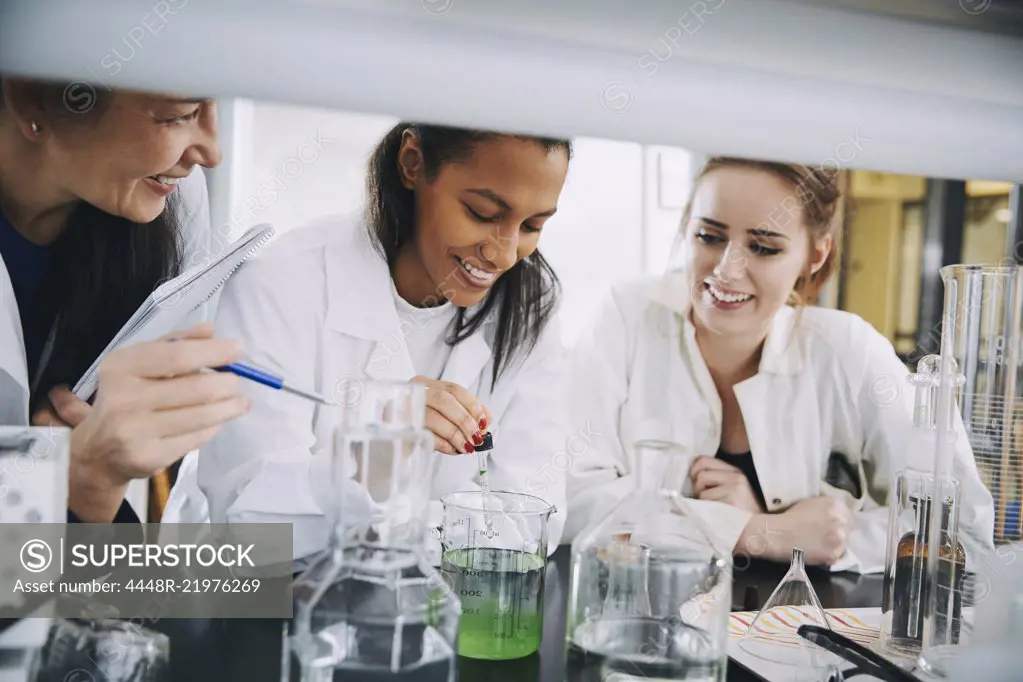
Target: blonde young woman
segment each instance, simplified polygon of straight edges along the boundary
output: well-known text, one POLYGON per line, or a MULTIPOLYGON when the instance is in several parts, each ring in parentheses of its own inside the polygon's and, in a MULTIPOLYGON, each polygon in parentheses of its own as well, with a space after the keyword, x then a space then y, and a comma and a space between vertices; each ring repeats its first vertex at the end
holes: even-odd
MULTIPOLYGON (((898 470, 913 463, 906 439, 912 428, 913 394, 905 380, 908 370, 897 357, 890 342, 859 316, 843 311, 805 306, 837 270, 839 238, 834 217, 840 194, 835 173, 798 165, 713 157, 699 173, 681 224, 684 265, 666 276, 615 286, 592 329, 575 353, 572 386, 574 422, 602 435, 574 461, 568 482, 569 512, 565 540, 569 541, 633 486, 634 442, 645 437, 667 438, 682 445, 690 456, 686 494, 722 546, 736 553, 787 562, 794 546, 803 549, 808 563, 864 572, 883 570, 890 480, 898 470), (838 458, 852 474, 844 490, 826 481, 830 460, 838 458), (879 399, 878 386, 894 383, 903 388, 895 404, 879 399)), ((954 472, 962 484, 964 503, 960 527, 985 546, 991 543, 992 500, 980 480, 965 436, 956 445, 954 472)))

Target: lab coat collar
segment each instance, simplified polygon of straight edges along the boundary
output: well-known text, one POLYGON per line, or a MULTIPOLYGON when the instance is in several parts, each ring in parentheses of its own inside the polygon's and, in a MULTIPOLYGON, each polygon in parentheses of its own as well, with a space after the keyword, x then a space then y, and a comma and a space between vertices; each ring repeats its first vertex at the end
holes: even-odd
POLYGON ((27 358, 19 311, 13 288, 6 265, 0 257, 0 350, 0 374, 5 373, 9 379, 0 376, 0 385, 12 379, 21 394, 17 396, 4 390, 4 400, 0 401, 0 424, 28 424, 28 413, 29 384, 27 368, 27 358))
MULTIPOLYGON (((804 360, 794 333, 800 314, 798 310, 786 304, 775 314, 765 340, 758 372, 782 375, 791 375, 799 373, 802 369, 804 360)), ((667 308, 678 315, 682 323, 685 339, 695 341, 695 328, 691 320, 692 300, 687 275, 682 271, 674 271, 667 274, 653 287, 651 298, 654 302, 667 308)))
MULTIPOLYGON (((393 299, 391 275, 383 254, 377 250, 363 220, 352 220, 350 236, 333 243, 326 251, 327 291, 328 301, 325 322, 328 329, 360 338, 376 341, 377 346, 367 367, 379 379, 408 380, 415 374, 410 355, 402 340, 403 327, 393 299), (400 351, 385 363, 374 361, 393 352, 384 350, 384 346, 398 346, 400 351), (375 371, 382 363, 383 375, 375 371), (357 287, 351 286, 354 281, 359 283, 357 287)), ((453 347, 440 379, 466 387, 473 386, 492 354, 486 336, 493 326, 484 322, 477 332, 453 347)))
POLYGON ((326 328, 356 337, 384 342, 398 329, 399 320, 392 296, 390 272, 383 255, 376 248, 362 220, 352 217, 349 224, 342 227, 348 234, 329 245, 326 251, 327 311, 325 320, 326 328))

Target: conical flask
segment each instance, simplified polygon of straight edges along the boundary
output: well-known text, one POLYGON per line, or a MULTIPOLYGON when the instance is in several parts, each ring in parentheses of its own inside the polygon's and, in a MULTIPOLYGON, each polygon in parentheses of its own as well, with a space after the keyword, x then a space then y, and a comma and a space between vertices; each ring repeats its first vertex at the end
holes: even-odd
POLYGON ((707 532, 707 524, 681 495, 691 458, 680 445, 665 441, 641 441, 635 444, 635 489, 603 518, 582 532, 572 547, 572 571, 566 633, 571 680, 609 679, 637 677, 656 679, 723 679, 727 653, 727 625, 731 596, 731 561, 724 558, 707 532))
POLYGON ((456 650, 460 605, 446 581, 424 558, 423 548, 430 487, 437 462, 432 434, 423 428, 425 403, 422 385, 386 382, 364 386, 360 400, 347 406, 334 438, 333 465, 339 500, 330 547, 297 578, 293 586, 295 617, 286 638, 286 662, 283 679, 313 681, 377 679, 453 682, 456 672, 456 650))
POLYGON ((803 667, 810 666, 819 667, 830 654, 801 638, 796 631, 802 625, 814 625, 830 629, 830 622, 806 573, 803 550, 797 548, 792 551, 790 568, 742 637, 740 647, 749 654, 774 663, 803 667))

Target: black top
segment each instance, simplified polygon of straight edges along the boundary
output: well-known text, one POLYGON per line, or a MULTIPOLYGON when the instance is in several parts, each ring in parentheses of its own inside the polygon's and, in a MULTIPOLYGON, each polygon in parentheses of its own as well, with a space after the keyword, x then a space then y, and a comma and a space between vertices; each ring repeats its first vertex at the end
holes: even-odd
POLYGON ((766 510, 766 503, 755 468, 751 452, 747 452, 738 454, 734 453, 727 453, 720 449, 715 457, 726 463, 739 469, 746 476, 755 495, 762 507, 766 510))

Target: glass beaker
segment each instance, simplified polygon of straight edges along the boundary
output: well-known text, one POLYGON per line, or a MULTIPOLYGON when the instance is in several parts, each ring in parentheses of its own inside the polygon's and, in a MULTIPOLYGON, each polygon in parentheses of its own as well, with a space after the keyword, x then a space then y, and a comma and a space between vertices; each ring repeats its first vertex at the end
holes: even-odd
MULTIPOLYGON (((924 635, 924 620, 930 585, 926 561, 930 544, 929 533, 934 484, 934 474, 907 468, 897 475, 894 494, 889 502, 888 538, 881 610, 880 641, 886 653, 894 656, 915 658, 921 652, 924 635)), ((963 584, 965 573, 966 552, 961 543, 952 544, 951 537, 957 536, 960 491, 958 483, 949 476, 942 480, 942 542, 939 548, 939 609, 937 627, 939 631, 949 630, 951 644, 958 644, 962 626, 963 584), (951 616, 945 606, 951 591, 951 616)))
POLYGON ((442 553, 441 568, 447 582, 462 605, 458 647, 459 655, 475 659, 504 660, 526 657, 539 649, 543 630, 543 605, 548 542, 547 523, 556 508, 541 498, 519 493, 494 491, 487 494, 480 491, 453 492, 442 497, 443 515, 440 537, 442 553))
POLYGON ((432 434, 423 427, 425 412, 424 386, 410 383, 380 383, 364 385, 360 401, 347 405, 334 439, 333 463, 339 506, 331 545, 294 583, 295 618, 286 637, 284 677, 304 682, 332 680, 404 679, 445 682, 454 680, 459 603, 438 572, 423 557, 427 506, 438 455, 434 451, 432 434))
POLYGON ((643 440, 635 444, 635 489, 603 518, 582 531, 572 547, 572 569, 566 633, 570 680, 589 680, 636 677, 718 681, 725 680, 731 588, 731 552, 719 547, 695 507, 699 501, 688 500, 680 494, 687 476, 689 457, 680 445, 666 441, 643 440))
MULTIPOLYGON (((402 555, 408 559, 422 549, 427 529, 426 515, 433 478, 439 464, 433 445, 433 436, 425 427, 425 387, 419 384, 396 382, 383 382, 364 386, 361 399, 344 406, 341 423, 334 434, 334 464, 337 487, 342 491, 339 529, 343 534, 342 543, 351 546, 405 548, 413 551, 402 555)), ((381 556, 369 551, 364 560, 381 556)))

